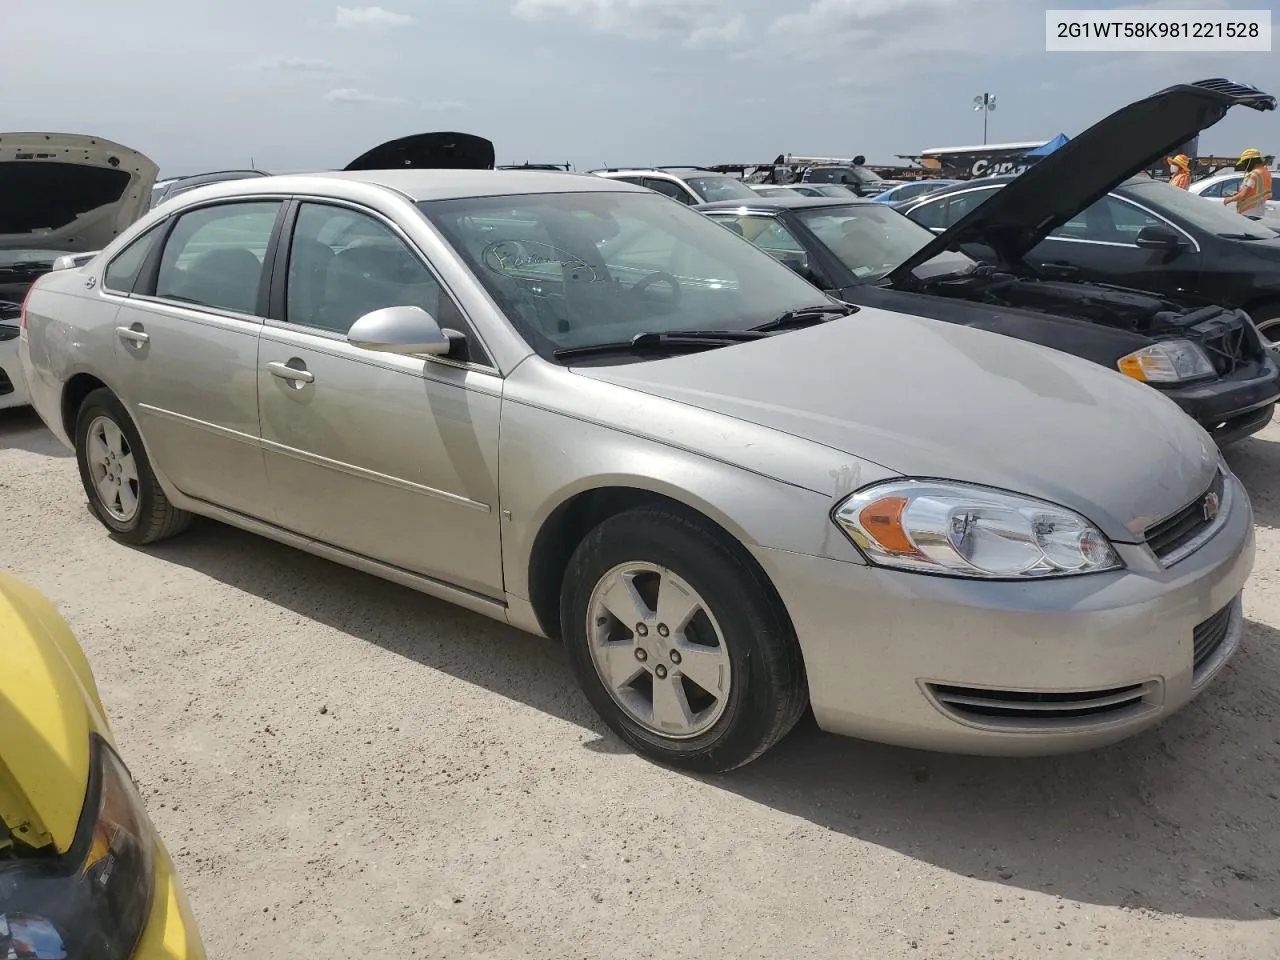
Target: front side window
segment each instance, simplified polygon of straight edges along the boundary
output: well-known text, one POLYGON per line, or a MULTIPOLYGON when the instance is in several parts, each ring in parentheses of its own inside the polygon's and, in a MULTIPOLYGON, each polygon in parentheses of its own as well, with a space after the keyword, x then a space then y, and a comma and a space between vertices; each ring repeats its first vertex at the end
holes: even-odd
POLYGON ((949 227, 994 195, 999 187, 974 190, 956 195, 944 202, 945 210, 943 225, 949 227))
MULTIPOLYGON (((863 203, 846 206, 804 208, 794 211, 797 218, 831 250, 859 280, 871 282, 883 278, 935 239, 933 234, 897 211, 883 205, 863 203)), ((916 274, 924 278, 965 271, 975 265, 973 260, 961 253, 943 252, 915 270, 916 274)))
POLYGON ((1134 244, 1138 234, 1145 226, 1167 227, 1162 221, 1125 202, 1111 196, 1107 196, 1089 206, 1050 234, 1054 239, 1070 239, 1106 243, 1134 244))
POLYGON ((113 259, 104 272, 103 281, 104 288, 117 293, 132 293, 142 268, 163 232, 161 225, 157 225, 138 237, 113 259))
POLYGON ((517 329, 540 354, 550 357, 559 349, 628 340, 639 334, 696 330, 742 330, 771 320, 789 310, 823 301, 821 294, 777 261, 737 239, 703 215, 650 194, 569 192, 553 194, 427 201, 418 204, 429 220, 438 228, 517 329))
POLYGON ((286 286, 286 322, 345 335, 355 321, 367 313, 390 306, 419 306, 445 328, 465 329, 459 309, 417 253, 392 229, 376 218, 348 208, 316 203, 300 204, 290 249, 286 286))
POLYGON ((156 293, 158 297, 249 315, 257 314, 265 258, 281 203, 277 201, 255 201, 203 207, 181 215, 166 242, 157 276, 156 293))

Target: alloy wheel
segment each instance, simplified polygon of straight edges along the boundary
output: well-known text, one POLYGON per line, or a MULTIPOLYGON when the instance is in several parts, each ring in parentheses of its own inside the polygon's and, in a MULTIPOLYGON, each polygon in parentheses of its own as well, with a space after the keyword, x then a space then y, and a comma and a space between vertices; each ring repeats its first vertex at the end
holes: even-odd
POLYGON ((117 424, 107 417, 99 416, 90 422, 87 433, 87 459, 94 491, 101 505, 112 518, 123 523, 129 523, 137 513, 139 504, 139 479, 136 461, 128 441, 117 424))
POLYGON ((689 584, 665 567, 638 561, 615 566, 600 579, 589 598, 587 630, 591 658, 599 677, 616 703, 640 726, 665 738, 686 739, 698 736, 713 727, 725 711, 732 682, 731 661, 723 633, 705 601, 689 584))

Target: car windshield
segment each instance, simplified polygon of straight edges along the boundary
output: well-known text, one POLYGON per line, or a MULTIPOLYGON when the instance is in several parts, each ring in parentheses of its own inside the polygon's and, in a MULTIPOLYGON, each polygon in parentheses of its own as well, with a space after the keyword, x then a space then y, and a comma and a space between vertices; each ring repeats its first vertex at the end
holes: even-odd
POLYGON ((703 176, 686 178, 685 183, 706 202, 714 202, 724 200, 753 199, 756 195, 755 191, 741 181, 729 176, 703 176))
MULTIPOLYGON (((864 203, 847 205, 800 208, 793 212, 861 281, 873 281, 881 279, 936 238, 933 233, 892 208, 877 204, 864 203)), ((975 262, 962 253, 944 252, 916 268, 915 273, 923 278, 963 272, 974 266, 975 262)))
POLYGON ((1220 237, 1256 240, 1275 240, 1276 232, 1237 213, 1234 208, 1187 192, 1164 182, 1152 180, 1142 180, 1124 185, 1122 194, 1148 206, 1156 211, 1187 223, 1203 231, 1220 237))
POLYGON ((568 192, 420 202, 419 207, 455 249, 525 339, 543 356, 551 357, 556 350, 629 340, 640 334, 716 330, 742 331, 775 319, 786 311, 827 302, 822 294, 783 265, 708 218, 657 195, 644 193, 568 192))

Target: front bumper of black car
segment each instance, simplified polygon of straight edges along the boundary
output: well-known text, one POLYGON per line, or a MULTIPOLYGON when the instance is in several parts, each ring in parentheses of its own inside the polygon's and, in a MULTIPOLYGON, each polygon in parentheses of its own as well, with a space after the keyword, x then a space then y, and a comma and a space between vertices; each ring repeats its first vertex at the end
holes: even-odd
POLYGON ((1261 359, 1225 378, 1179 387, 1161 388, 1161 392, 1173 400, 1208 432, 1220 446, 1241 440, 1259 431, 1270 422, 1276 403, 1280 398, 1280 370, 1270 350, 1261 359))

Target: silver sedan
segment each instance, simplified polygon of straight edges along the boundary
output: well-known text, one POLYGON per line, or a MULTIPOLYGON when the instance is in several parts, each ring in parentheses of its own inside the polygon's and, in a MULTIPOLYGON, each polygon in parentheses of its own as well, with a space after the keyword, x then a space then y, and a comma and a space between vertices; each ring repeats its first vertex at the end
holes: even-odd
POLYGON ((198 189, 152 211, 88 264, 59 270, 37 282, 22 317, 20 351, 38 414, 76 454, 90 507, 119 539, 141 545, 180 533, 195 515, 226 522, 562 641, 587 697, 616 733, 650 757, 695 770, 727 770, 752 760, 785 735, 809 705, 825 730, 916 747, 978 753, 1042 753, 1096 747, 1152 725, 1198 693, 1240 644, 1240 594, 1254 559, 1250 502, 1205 433, 1155 390, 1091 363, 980 330, 829 300, 752 244, 667 198, 605 178, 526 172, 408 170, 262 178, 198 189))

